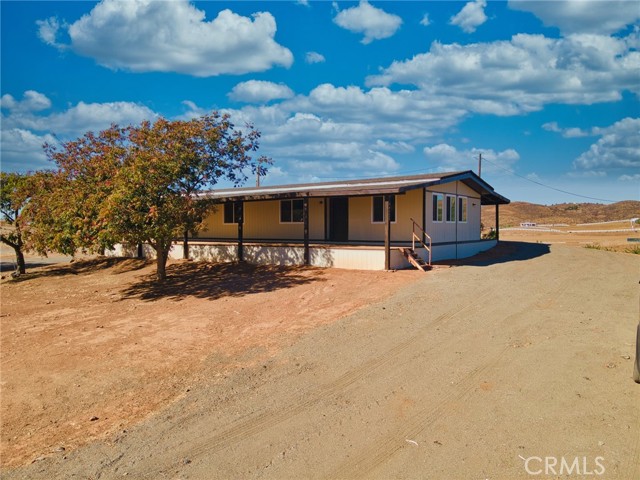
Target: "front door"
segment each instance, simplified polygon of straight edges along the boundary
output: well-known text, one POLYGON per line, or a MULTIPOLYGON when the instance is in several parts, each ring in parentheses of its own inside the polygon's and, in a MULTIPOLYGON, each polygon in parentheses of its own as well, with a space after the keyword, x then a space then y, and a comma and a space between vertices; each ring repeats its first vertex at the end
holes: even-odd
POLYGON ((348 197, 333 197, 329 199, 329 241, 344 242, 348 241, 348 197))

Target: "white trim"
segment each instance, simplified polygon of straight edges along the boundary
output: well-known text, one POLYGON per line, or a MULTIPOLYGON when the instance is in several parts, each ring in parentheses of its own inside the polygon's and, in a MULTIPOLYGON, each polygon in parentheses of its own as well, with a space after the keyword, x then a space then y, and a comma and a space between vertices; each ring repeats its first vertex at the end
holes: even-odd
POLYGON ((376 187, 383 188, 389 186, 397 186, 438 182, 442 178, 430 178, 426 179, 413 179, 388 181, 350 183, 339 184, 303 185, 292 187, 269 187, 262 189, 254 189, 256 188, 246 189, 241 188, 233 189, 226 189, 219 191, 204 192, 199 195, 205 195, 213 198, 224 196, 241 196, 247 194, 258 195, 267 193, 300 192, 305 192, 315 190, 321 190, 345 188, 376 187))
MULTIPOLYGON (((370 216, 371 224, 375 224, 377 225, 386 223, 385 220, 379 221, 374 221, 373 217, 374 211, 374 206, 373 202, 375 197, 383 197, 383 219, 385 215, 384 202, 384 195, 371 195, 371 214, 370 216)), ((389 195, 394 198, 394 216, 395 220, 394 220, 389 223, 393 224, 397 223, 397 219, 398 217, 397 212, 398 204, 397 199, 395 194, 389 195)))
POLYGON ((450 209, 448 205, 446 204, 449 203, 445 200, 444 207, 444 217, 445 223, 457 223, 457 196, 454 194, 446 194, 445 199, 453 198, 454 200, 453 204, 454 206, 454 213, 453 218, 452 220, 448 220, 448 218, 450 214, 450 209))
POLYGON ((444 199, 446 194, 442 192, 431 192, 432 194, 432 199, 431 218, 432 223, 443 223, 445 219, 445 203, 444 199), (437 200, 433 200, 435 196, 442 196, 442 203, 443 201, 442 210, 442 218, 441 220, 433 219, 433 213, 434 205, 437 213, 437 200))
POLYGON ((456 213, 458 221, 458 223, 462 223, 464 224, 468 223, 469 209, 469 200, 468 202, 469 197, 461 195, 460 194, 457 198, 457 209, 456 213), (464 199, 466 208, 461 210, 460 205, 460 201, 464 199), (467 214, 465 219, 460 219, 461 215, 463 211, 467 214))

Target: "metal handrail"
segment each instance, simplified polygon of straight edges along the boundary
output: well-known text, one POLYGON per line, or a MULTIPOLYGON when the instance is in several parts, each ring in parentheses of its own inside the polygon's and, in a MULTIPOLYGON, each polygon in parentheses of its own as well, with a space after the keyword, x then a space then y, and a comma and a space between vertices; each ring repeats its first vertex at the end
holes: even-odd
POLYGON ((412 250, 416 251, 415 250, 415 242, 417 239, 428 252, 428 265, 431 266, 432 252, 431 253, 432 245, 432 239, 413 218, 410 218, 413 224, 412 231, 412 250), (428 239, 429 246, 423 241, 423 238, 428 239), (418 236, 416 233, 416 227, 422 235, 418 236))

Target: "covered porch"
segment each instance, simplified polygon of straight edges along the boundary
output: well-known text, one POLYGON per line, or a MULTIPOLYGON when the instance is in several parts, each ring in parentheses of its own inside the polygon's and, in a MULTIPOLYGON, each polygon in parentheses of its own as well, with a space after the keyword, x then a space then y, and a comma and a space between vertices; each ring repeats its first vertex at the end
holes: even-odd
POLYGON ((174 246, 172 257, 289 265, 312 265, 324 267, 377 269, 389 270, 429 264, 436 260, 467 257, 494 246, 497 240, 481 241, 479 205, 496 205, 509 202, 472 171, 398 177, 266 187, 224 189, 207 192, 204 196, 214 203, 216 212, 198 235, 174 246), (439 221, 432 223, 431 214, 436 215, 432 194, 439 198, 439 221), (444 213, 451 205, 454 211, 452 219, 444 213), (464 218, 458 216, 457 209, 464 207, 464 218))

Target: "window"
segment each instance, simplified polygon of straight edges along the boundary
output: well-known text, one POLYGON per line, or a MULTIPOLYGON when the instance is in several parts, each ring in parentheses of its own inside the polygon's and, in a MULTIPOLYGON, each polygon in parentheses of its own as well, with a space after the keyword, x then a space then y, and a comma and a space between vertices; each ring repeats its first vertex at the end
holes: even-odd
POLYGON ((303 199, 297 199, 295 200, 280 200, 280 223, 303 223, 303 199))
MULTIPOLYGON (((372 223, 384 223, 385 219, 384 212, 384 196, 372 196, 372 223)), ((390 199, 390 205, 391 209, 390 222, 394 223, 396 220, 396 209, 395 196, 391 194, 390 199)))
POLYGON ((467 209, 468 201, 467 197, 458 197, 458 221, 461 222, 466 223, 467 221, 467 209))
POLYGON ((443 222, 443 210, 444 194, 433 194, 433 222, 443 222))
POLYGON ((243 205, 242 202, 228 202, 224 204, 224 224, 236 224, 240 218, 242 214, 243 205))
POLYGON ((456 222, 456 197, 452 195, 447 195, 446 200, 446 222, 456 222))

